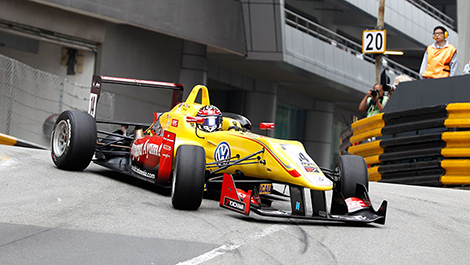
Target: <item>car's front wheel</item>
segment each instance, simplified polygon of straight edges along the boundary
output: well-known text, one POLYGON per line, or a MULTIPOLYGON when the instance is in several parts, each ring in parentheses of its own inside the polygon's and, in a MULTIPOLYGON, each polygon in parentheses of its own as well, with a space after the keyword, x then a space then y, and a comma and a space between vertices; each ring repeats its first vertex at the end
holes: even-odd
POLYGON ((342 193, 345 198, 353 197, 355 196, 356 184, 361 184, 365 186, 368 191, 369 185, 367 165, 365 161, 361 156, 353 155, 345 155, 339 157, 338 166, 339 173, 340 179, 339 183, 337 183, 337 187, 342 193))
POLYGON ((205 151, 201 146, 189 145, 181 145, 177 150, 172 179, 172 193, 171 198, 173 207, 182 210, 197 210, 200 206, 202 201, 204 189, 206 161, 205 151))
POLYGON ((83 170, 88 166, 92 159, 96 144, 97 134, 96 123, 93 117, 87 113, 80 111, 72 110, 68 110, 61 113, 57 119, 54 126, 51 137, 51 153, 54 164, 61 169, 79 171, 83 170))

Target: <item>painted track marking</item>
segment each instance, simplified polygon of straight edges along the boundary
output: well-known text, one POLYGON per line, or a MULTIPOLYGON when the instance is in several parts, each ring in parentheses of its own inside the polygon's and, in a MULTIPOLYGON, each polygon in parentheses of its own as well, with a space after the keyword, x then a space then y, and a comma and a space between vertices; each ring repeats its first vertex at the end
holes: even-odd
POLYGON ((232 251, 241 247, 246 243, 250 243, 274 233, 278 232, 288 227, 287 225, 273 225, 252 236, 251 236, 246 239, 234 240, 219 247, 198 256, 189 260, 184 261, 176 264, 179 265, 195 265, 200 264, 217 257, 223 255, 228 252, 232 251))
POLYGON ((14 160, 11 160, 11 157, 7 155, 2 155, 4 156, 0 156, 0 166, 5 166, 9 164, 9 162, 11 162, 14 160))

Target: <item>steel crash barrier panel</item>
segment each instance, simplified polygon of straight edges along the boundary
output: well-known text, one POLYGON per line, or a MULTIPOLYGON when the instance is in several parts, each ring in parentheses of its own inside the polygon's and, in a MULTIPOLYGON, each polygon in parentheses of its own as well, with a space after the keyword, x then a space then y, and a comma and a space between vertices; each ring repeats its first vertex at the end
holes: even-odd
POLYGON ((369 168, 369 180, 374 181, 432 186, 470 185, 470 103, 448 103, 450 104, 431 106, 417 109, 387 113, 383 113, 354 122, 351 127, 341 133, 341 140, 340 153, 345 154, 353 154, 363 156, 369 168))

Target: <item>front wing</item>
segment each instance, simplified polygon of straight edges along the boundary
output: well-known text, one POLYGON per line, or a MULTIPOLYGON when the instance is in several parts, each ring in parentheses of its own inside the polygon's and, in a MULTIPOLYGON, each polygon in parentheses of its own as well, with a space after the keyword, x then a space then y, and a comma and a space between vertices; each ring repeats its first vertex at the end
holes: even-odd
POLYGON ((242 200, 239 196, 232 176, 228 174, 224 174, 220 200, 220 206, 243 214, 248 215, 252 211, 261 216, 303 219, 325 221, 336 221, 350 223, 372 223, 385 224, 387 201, 383 201, 377 211, 372 207, 368 194, 364 185, 357 185, 356 190, 356 197, 344 199, 343 195, 334 189, 330 208, 328 211, 326 200, 325 191, 318 191, 310 190, 312 204, 311 209, 311 214, 307 214, 305 202, 304 188, 297 186, 290 186, 291 211, 288 211, 263 207, 260 201, 259 196, 256 190, 249 190, 246 197, 242 200))

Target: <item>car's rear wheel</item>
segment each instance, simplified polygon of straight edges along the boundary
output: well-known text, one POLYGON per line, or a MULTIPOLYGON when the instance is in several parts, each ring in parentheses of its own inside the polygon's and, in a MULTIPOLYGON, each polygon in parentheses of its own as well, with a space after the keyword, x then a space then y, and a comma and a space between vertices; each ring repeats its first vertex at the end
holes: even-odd
POLYGON ((344 155, 339 157, 338 166, 340 180, 337 184, 337 189, 342 192, 343 196, 346 198, 355 196, 356 184, 361 184, 365 186, 368 191, 369 185, 367 165, 365 161, 361 156, 353 155, 344 155))
POLYGON ((174 208, 182 210, 197 210, 200 206, 202 201, 204 189, 206 161, 205 151, 201 146, 189 145, 182 145, 177 149, 175 163, 173 172, 172 185, 172 204, 174 208))
POLYGON ((93 117, 87 113, 81 111, 71 110, 67 110, 60 114, 55 123, 51 136, 51 153, 54 164, 61 169, 79 171, 84 170, 90 163, 94 153, 97 135, 96 123, 93 117))

